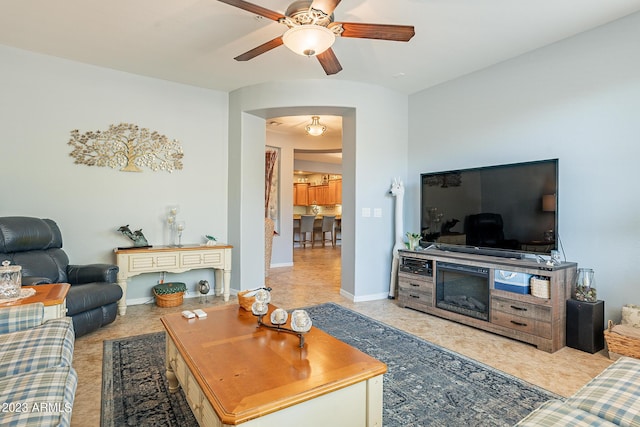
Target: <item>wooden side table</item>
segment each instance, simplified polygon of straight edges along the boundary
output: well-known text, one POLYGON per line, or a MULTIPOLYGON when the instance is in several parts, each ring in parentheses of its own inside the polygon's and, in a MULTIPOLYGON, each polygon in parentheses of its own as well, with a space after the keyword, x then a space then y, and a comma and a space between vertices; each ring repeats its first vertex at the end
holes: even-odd
POLYGON ((40 302, 44 304, 44 316, 43 321, 67 316, 66 315, 66 297, 71 285, 67 283, 59 283, 57 284, 46 284, 31 286, 24 286, 24 288, 35 288, 36 294, 29 297, 14 301, 4 303, 0 303, 0 307, 12 306, 30 304, 40 302))

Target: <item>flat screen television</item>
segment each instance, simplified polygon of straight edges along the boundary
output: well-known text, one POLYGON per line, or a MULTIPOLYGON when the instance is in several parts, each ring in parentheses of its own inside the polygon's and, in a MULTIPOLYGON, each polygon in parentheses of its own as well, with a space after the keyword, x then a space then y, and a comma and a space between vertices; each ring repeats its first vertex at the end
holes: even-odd
POLYGON ((423 247, 433 245, 446 249, 510 256, 527 253, 548 254, 557 248, 558 159, 537 161, 421 174, 421 243, 423 247))

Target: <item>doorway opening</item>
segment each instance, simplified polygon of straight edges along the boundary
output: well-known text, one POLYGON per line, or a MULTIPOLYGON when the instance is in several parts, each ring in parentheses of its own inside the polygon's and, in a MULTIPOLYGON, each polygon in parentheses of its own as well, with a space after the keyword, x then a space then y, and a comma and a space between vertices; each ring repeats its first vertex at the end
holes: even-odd
MULTIPOLYGON (((335 255, 327 252, 320 253, 319 248, 341 248, 342 241, 342 116, 315 114, 311 115, 295 115, 274 117, 266 120, 266 149, 277 149, 282 157, 279 164, 280 200, 279 218, 273 218, 282 228, 280 235, 285 238, 274 244, 272 261, 284 258, 289 252, 291 264, 295 264, 297 256, 312 257, 328 257, 335 260, 335 255), (315 230, 305 236, 309 239, 316 239, 313 244, 301 244, 300 224, 302 215, 315 215, 315 230), (325 131, 319 136, 312 136, 307 131, 309 124, 319 122, 325 131), (334 220, 329 232, 321 230, 325 216, 325 227, 333 216, 334 220), (299 249, 309 251, 316 250, 316 253, 298 254, 299 249)), ((338 249, 338 276, 341 271, 341 251, 338 249)), ((335 273, 336 269, 335 262, 330 269, 335 273)), ((307 262, 301 262, 300 266, 311 265, 307 262)))

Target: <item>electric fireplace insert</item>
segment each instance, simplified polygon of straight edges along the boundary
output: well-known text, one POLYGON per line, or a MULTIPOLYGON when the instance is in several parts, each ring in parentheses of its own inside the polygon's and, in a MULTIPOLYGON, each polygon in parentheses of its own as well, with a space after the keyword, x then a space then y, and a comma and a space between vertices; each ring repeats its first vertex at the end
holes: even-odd
POLYGON ((436 265, 436 304, 438 308, 487 321, 489 320, 489 272, 487 268, 439 262, 436 265))

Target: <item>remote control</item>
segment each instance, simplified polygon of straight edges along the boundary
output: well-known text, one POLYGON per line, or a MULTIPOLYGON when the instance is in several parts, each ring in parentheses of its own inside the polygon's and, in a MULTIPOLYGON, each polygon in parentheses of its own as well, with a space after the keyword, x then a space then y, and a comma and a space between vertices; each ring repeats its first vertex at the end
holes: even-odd
POLYGON ((198 309, 193 310, 193 311, 198 318, 202 318, 207 317, 207 313, 200 309, 198 309))
POLYGON ((196 315, 192 312, 188 310, 184 310, 186 311, 182 311, 182 316, 188 319, 191 319, 196 317, 196 315))

